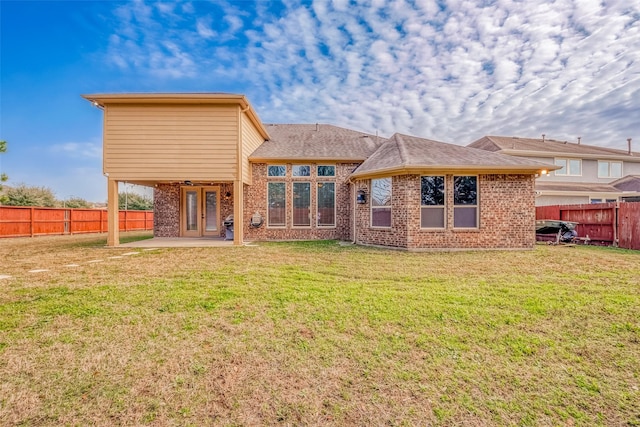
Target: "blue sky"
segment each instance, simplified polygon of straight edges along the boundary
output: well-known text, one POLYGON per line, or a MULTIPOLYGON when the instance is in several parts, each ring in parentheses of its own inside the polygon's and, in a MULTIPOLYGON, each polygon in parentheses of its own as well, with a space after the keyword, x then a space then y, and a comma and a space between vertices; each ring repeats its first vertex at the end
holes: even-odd
POLYGON ((101 155, 102 114, 79 96, 84 93, 151 92, 228 92, 245 94, 265 123, 329 123, 387 136, 396 132, 465 145, 484 135, 513 135, 575 141, 581 135, 583 143, 626 149, 626 138, 634 138, 634 152, 640 145, 640 2, 627 0, 525 1, 519 0, 313 1, 191 1, 169 2, 137 1, 0 1, 0 138, 9 141, 9 152, 0 156, 0 170, 10 175, 9 185, 20 183, 51 188, 60 200, 76 196, 92 201, 106 200, 106 179, 102 176, 101 155))

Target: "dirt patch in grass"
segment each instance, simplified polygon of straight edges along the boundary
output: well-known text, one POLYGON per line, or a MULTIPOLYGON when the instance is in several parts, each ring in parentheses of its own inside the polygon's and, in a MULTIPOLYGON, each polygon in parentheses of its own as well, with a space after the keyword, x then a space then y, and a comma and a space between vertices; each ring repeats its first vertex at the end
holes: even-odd
POLYGON ((161 249, 115 259, 130 249, 105 248, 102 240, 85 236, 81 239, 11 239, 0 241, 1 271, 13 277, 0 280, 0 424, 7 425, 272 425, 637 425, 640 421, 640 258, 639 252, 587 247, 539 247, 529 252, 407 253, 321 242, 275 243, 249 247, 161 249), (48 272, 26 273, 30 267, 48 265, 48 272), (76 260, 79 267, 63 267, 76 260))

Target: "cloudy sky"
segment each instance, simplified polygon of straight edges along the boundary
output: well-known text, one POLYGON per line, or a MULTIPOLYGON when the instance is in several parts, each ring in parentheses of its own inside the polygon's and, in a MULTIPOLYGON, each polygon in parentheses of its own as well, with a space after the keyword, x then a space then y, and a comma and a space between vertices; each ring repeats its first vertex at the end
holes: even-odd
POLYGON ((76 195, 91 201, 106 200, 106 184, 101 165, 102 114, 79 96, 84 93, 139 92, 225 92, 246 94, 264 123, 329 123, 387 136, 397 132, 464 145, 486 134, 549 138, 574 141, 580 135, 583 143, 626 149, 626 138, 634 138, 634 152, 640 148, 640 2, 625 0, 526 1, 522 0, 310 1, 191 1, 169 2, 139 1, 4 1, 0 1, 0 138, 9 142, 9 152, 0 156, 0 171, 10 175, 10 184, 22 183, 52 188, 60 200, 76 195))

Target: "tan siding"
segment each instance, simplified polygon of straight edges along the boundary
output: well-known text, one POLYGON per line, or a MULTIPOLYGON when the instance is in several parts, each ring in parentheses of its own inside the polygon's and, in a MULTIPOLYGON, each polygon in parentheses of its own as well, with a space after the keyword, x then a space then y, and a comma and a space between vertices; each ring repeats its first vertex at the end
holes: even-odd
POLYGON ((242 175, 243 183, 248 184, 252 183, 251 167, 248 158, 255 150, 259 146, 264 142, 264 138, 260 134, 247 115, 243 113, 241 116, 242 130, 242 175))
POLYGON ((237 175, 237 148, 238 140, 237 105, 191 105, 171 104, 165 105, 143 104, 115 104, 106 106, 104 128, 104 169, 112 179, 127 180, 204 180, 208 181, 234 180, 237 175))

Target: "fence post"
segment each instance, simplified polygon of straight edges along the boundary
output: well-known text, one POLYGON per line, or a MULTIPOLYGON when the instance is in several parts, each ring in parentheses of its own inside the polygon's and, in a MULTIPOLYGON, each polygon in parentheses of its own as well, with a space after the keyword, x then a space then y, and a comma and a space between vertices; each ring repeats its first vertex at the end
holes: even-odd
POLYGON ((35 211, 34 207, 31 207, 30 210, 30 237, 34 237, 34 227, 35 215, 35 211))

